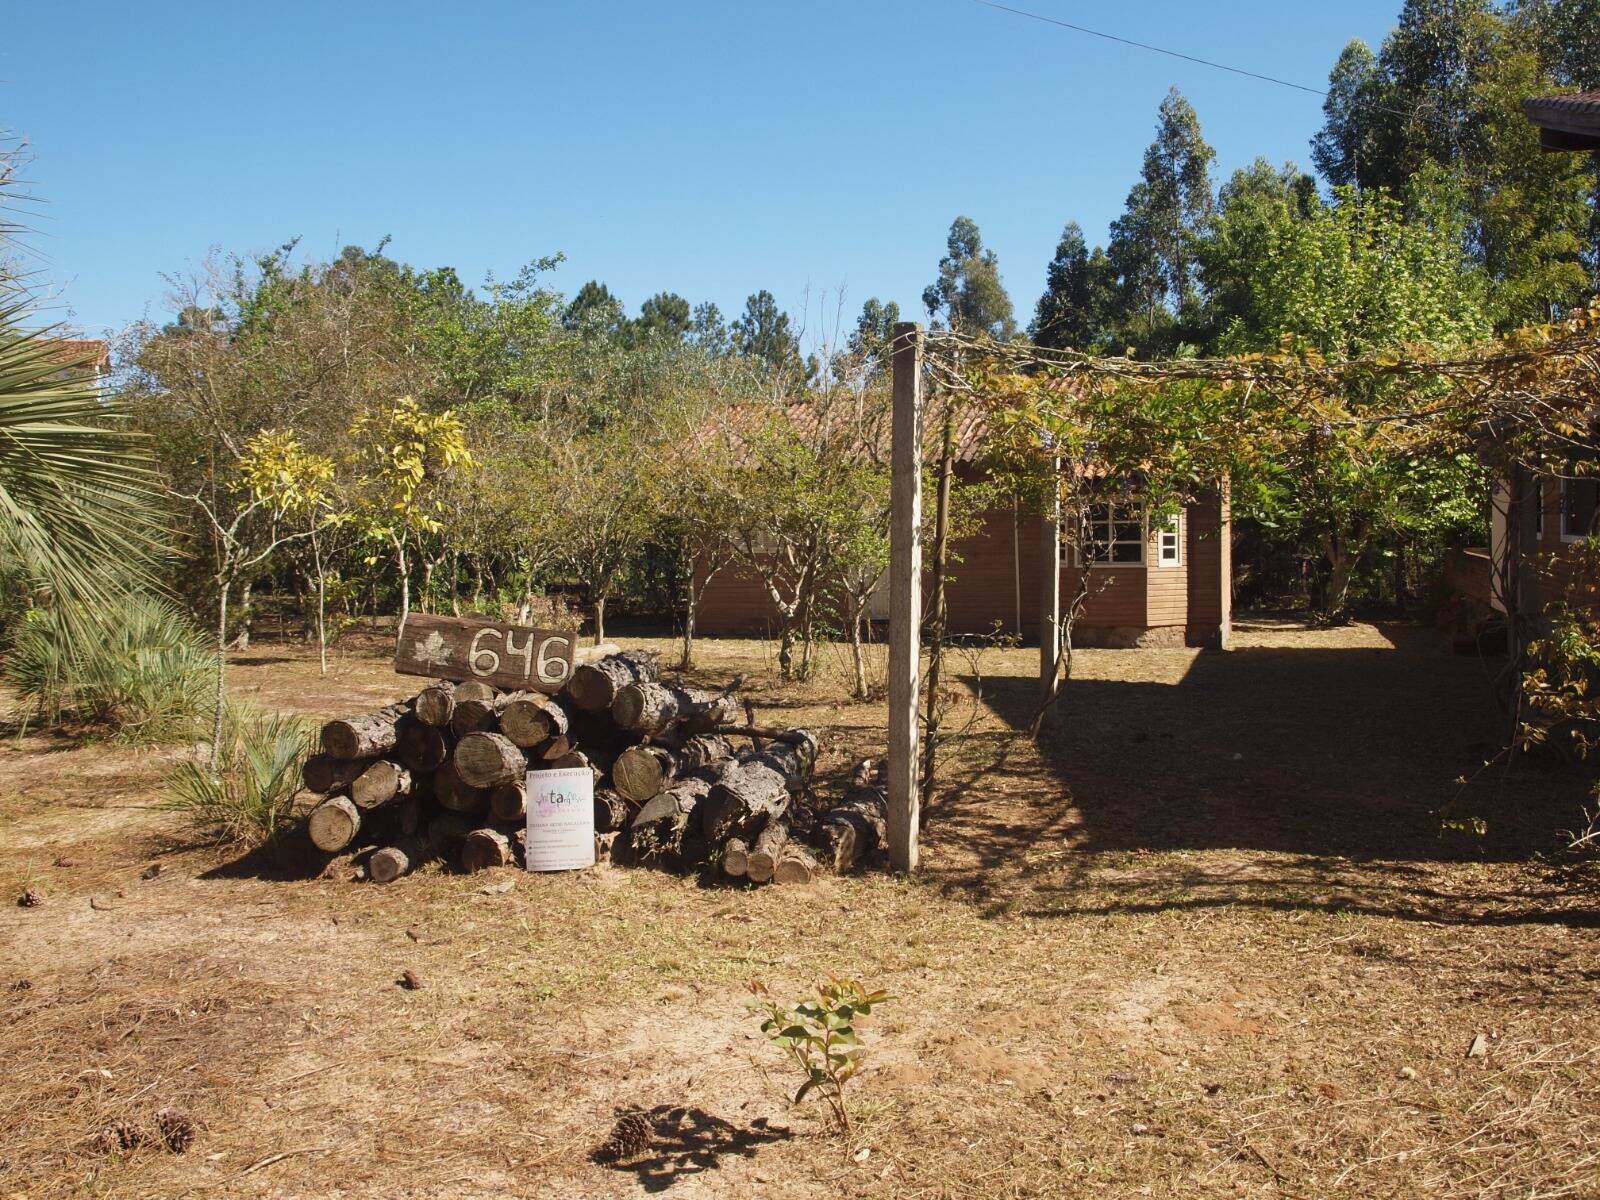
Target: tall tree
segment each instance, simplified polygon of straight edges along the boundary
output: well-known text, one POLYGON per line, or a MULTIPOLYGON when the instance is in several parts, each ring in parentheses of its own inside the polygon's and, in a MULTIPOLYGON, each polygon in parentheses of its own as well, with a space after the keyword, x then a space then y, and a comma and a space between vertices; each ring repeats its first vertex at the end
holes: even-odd
POLYGON ((641 307, 640 316, 631 326, 630 331, 635 338, 663 338, 679 342, 688 335, 691 325, 691 307, 688 301, 675 293, 662 292, 646 300, 641 307))
POLYGON ((1116 304, 1116 273, 1101 246, 1089 253, 1080 225, 1070 220, 1063 230, 1053 258, 1047 269, 1045 291, 1038 302, 1030 333, 1036 343, 1044 347, 1090 350, 1101 348, 1110 331, 1116 304))
POLYGON ((613 337, 619 335, 625 324, 624 306, 610 291, 607 285, 592 279, 582 286, 567 307, 563 316, 563 324, 570 330, 588 336, 613 337))
POLYGON ((947 240, 947 251, 939 263, 937 279, 924 290, 923 302, 931 319, 954 331, 974 335, 987 335, 1000 340, 1010 340, 1016 332, 1012 303, 1003 285, 995 252, 984 247, 978 225, 969 217, 959 216, 952 223, 947 240))
POLYGON ((731 324, 732 347, 743 357, 763 360, 769 367, 800 380, 804 375, 798 338, 793 331, 790 316, 780 309, 772 293, 764 289, 748 297, 743 315, 731 324))
POLYGON ((720 356, 728 353, 731 348, 730 335, 725 321, 718 306, 714 303, 707 301, 696 305, 691 316, 688 337, 695 346, 710 355, 720 356))
POLYGON ((1384 109, 1384 86, 1376 55, 1363 41, 1353 40, 1344 48, 1329 75, 1328 93, 1323 105, 1324 127, 1313 137, 1311 153, 1312 163, 1331 185, 1366 187, 1389 181, 1378 149, 1389 115, 1384 109))
POLYGON ((1129 193, 1123 214, 1112 225, 1108 256, 1120 274, 1124 313, 1143 324, 1142 336, 1149 343, 1158 343, 1161 326, 1195 319, 1199 296, 1194 244, 1215 212, 1210 168, 1216 154, 1204 139, 1197 113, 1174 87, 1160 105, 1155 139, 1145 152, 1140 178, 1129 193))

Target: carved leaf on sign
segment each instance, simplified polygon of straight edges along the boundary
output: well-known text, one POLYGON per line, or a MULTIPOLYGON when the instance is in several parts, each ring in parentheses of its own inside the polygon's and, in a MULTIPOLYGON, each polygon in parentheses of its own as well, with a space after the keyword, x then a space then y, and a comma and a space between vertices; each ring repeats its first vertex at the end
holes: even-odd
POLYGON ((433 630, 426 639, 415 643, 416 656, 421 663, 432 666, 442 666, 450 661, 451 653, 445 640, 438 630, 433 630))

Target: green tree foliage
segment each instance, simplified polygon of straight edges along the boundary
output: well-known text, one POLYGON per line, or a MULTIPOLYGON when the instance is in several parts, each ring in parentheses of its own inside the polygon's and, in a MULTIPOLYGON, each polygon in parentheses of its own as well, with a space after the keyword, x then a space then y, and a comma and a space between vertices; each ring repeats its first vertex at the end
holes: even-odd
POLYGON ((630 335, 637 339, 662 338, 672 340, 681 340, 689 334, 691 326, 691 307, 688 301, 675 293, 662 292, 646 300, 641 307, 640 317, 630 326, 630 335))
POLYGON ((986 335, 1002 341, 1012 339, 1016 331, 1012 303, 1003 285, 995 252, 984 247, 978 226, 970 217, 960 216, 953 221, 948 235, 946 255, 939 262, 937 279, 924 290, 923 301, 931 320, 945 328, 971 335, 986 335))
POLYGON ((1146 150, 1139 179, 1130 191, 1123 214, 1113 223, 1107 253, 1119 276, 1122 313, 1129 329, 1146 349, 1169 350, 1185 337, 1183 326, 1198 321, 1198 274, 1195 242, 1211 220, 1215 204, 1210 170, 1215 151, 1204 141, 1197 113, 1174 88, 1160 105, 1155 141, 1146 150))
POLYGON ((798 337, 793 329, 790 316, 779 307, 772 293, 764 289, 747 298, 743 315, 732 323, 730 333, 733 350, 742 357, 760 360, 773 370, 793 379, 803 379, 805 372, 802 362, 798 337))
POLYGON ((1376 54, 1363 42, 1355 39, 1344 48, 1329 75, 1328 95, 1324 103, 1325 125, 1312 139, 1311 158, 1317 169, 1332 186, 1372 187, 1387 182, 1386 165, 1379 152, 1380 123, 1388 117, 1383 111, 1383 84, 1376 54))
POLYGON ((1063 231, 1052 260, 1047 269, 1045 291, 1039 300, 1030 333, 1035 343, 1044 347, 1090 351, 1108 347, 1116 314, 1117 298, 1116 271, 1104 250, 1097 246, 1090 254, 1079 223, 1069 220, 1063 231))
POLYGON ((605 284, 592 280, 583 285, 566 308, 562 320, 566 328, 585 337, 619 337, 626 324, 624 308, 620 300, 613 295, 605 284))
MULTIPOLYGON (((1332 205, 1314 203, 1304 213, 1292 188, 1274 199, 1267 188, 1251 192, 1251 202, 1225 206, 1217 234, 1226 244, 1253 252, 1229 283, 1239 308, 1223 338, 1224 347, 1236 352, 1287 349, 1329 357, 1358 357, 1415 344, 1460 345, 1488 335, 1483 273, 1471 262, 1457 208, 1420 187, 1412 198, 1413 215, 1408 218, 1402 203, 1381 192, 1340 188, 1332 205)), ((1419 454, 1400 430, 1361 421, 1389 399, 1376 390, 1354 389, 1343 399, 1349 419, 1322 422, 1290 411, 1277 417, 1283 450, 1235 481, 1239 513, 1291 540, 1318 568, 1317 610, 1329 622, 1345 616, 1350 583, 1365 554, 1384 539, 1432 539, 1471 523, 1483 478, 1474 460, 1466 454, 1443 461, 1419 454)))

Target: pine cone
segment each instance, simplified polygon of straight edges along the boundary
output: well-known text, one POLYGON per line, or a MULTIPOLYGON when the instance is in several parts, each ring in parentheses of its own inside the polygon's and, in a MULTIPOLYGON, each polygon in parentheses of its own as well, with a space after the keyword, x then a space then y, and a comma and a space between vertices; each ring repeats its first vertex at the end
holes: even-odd
POLYGON ((132 1150, 144 1142, 144 1134, 138 1128, 124 1120, 117 1119, 110 1122, 99 1131, 94 1140, 95 1148, 101 1153, 107 1154, 132 1150))
POLYGON ((642 1153, 650 1147, 654 1135, 651 1123, 642 1111, 634 1109, 620 1111, 609 1137, 599 1150, 597 1156, 604 1161, 618 1161, 642 1153))
POLYGON ((175 1154, 182 1154, 188 1149, 194 1140, 196 1129, 195 1124, 190 1117, 178 1110, 171 1108, 166 1108, 159 1111, 156 1116, 156 1126, 167 1149, 175 1154))
POLYGON ((28 888, 18 897, 17 904, 21 907, 34 907, 42 905, 45 901, 45 895, 37 888, 28 888))

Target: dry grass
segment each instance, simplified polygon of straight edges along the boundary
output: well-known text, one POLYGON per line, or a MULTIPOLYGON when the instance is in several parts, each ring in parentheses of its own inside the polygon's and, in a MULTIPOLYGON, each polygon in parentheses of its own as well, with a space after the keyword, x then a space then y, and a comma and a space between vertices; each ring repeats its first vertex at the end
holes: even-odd
MULTIPOLYGON (((0 881, 42 887, 45 906, 0 911, 1 1194, 30 1196, 618 1197, 650 1193, 777 1197, 1286 1196, 1532 1197, 1600 1194, 1600 963, 1594 902, 1531 857, 1550 805, 1577 790, 1559 771, 1484 780, 1484 811, 1511 814, 1483 844, 1441 841, 1432 812, 1495 731, 1477 663, 1449 657, 1416 630, 1257 628, 1228 657, 1159 651, 1085 654, 1068 727, 1047 756, 1009 734, 1025 709, 1033 651, 988 655, 981 718, 958 744, 928 830, 926 873, 913 883, 874 876, 756 892, 634 870, 517 877, 509 893, 432 871, 380 890, 267 855, 231 863, 184 845, 171 817, 152 809, 161 761, 111 746, 68 749, 36 736, 0 747, 0 881), (852 972, 895 993, 870 1030, 871 1064, 854 1086, 855 1140, 832 1139, 820 1112, 786 1106, 794 1082, 744 1010, 746 979, 794 990, 828 969, 852 972), (98 1153, 91 1135, 114 1117, 145 1123, 167 1105, 192 1113, 204 1126, 190 1153, 98 1153), (613 1168, 589 1161, 620 1104, 652 1110, 660 1137, 653 1153, 613 1168)), ((838 677, 781 686, 760 643, 714 642, 701 648, 706 679, 748 672, 764 717, 826 729, 825 783, 878 744, 882 707, 841 703, 838 677)), ((347 652, 323 682, 310 655, 267 647, 242 657, 233 678, 261 703, 327 716, 406 691, 373 651, 347 652)))

